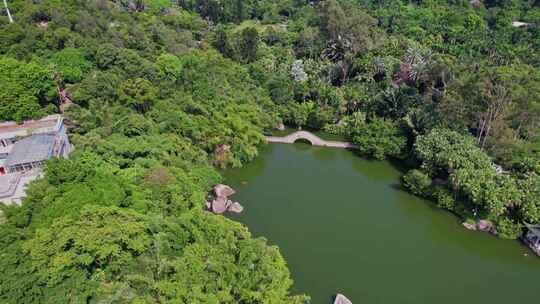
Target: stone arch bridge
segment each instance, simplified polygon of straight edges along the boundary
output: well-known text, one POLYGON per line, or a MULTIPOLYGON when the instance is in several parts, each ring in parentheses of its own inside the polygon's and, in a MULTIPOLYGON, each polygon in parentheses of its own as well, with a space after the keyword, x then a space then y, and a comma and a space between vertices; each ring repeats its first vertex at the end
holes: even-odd
POLYGON ((348 149, 358 149, 357 146, 349 142, 333 141, 324 140, 310 132, 306 131, 298 131, 282 137, 274 136, 266 136, 267 142, 272 143, 284 143, 291 144, 299 140, 305 140, 311 143, 311 145, 315 146, 330 147, 348 149))

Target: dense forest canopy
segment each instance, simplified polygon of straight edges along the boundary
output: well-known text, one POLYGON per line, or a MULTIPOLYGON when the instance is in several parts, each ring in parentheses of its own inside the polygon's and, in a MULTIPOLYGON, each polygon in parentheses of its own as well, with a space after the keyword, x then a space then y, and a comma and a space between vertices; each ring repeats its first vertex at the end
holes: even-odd
POLYGON ((531 0, 327 1, 271 0, 6 0, 13 21, 2 8, 0 22, 0 119, 20 121, 59 111, 66 98, 73 102, 65 114, 75 151, 69 160, 50 160, 44 178, 32 184, 22 207, 3 207, 3 222, 0 226, 0 302, 11 303, 304 303, 308 297, 290 295, 291 280, 287 266, 277 248, 266 244, 264 239, 252 238, 246 228, 230 220, 202 211, 208 189, 221 181, 218 169, 239 166, 253 159, 266 134, 281 123, 343 135, 358 144, 364 157, 399 159, 411 169, 402 180, 412 193, 433 199, 440 206, 464 218, 486 218, 494 222, 502 237, 517 238, 525 223, 540 223, 540 1, 531 0))

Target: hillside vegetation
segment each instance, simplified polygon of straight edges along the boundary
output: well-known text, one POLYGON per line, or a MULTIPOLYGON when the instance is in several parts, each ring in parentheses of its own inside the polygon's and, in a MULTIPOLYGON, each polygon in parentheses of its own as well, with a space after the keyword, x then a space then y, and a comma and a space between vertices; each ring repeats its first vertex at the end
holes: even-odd
POLYGON ((208 191, 222 180, 218 169, 241 166, 256 157, 264 136, 280 124, 340 134, 358 144, 364 157, 399 160, 412 170, 403 177, 403 186, 464 218, 492 220, 502 237, 517 238, 525 223, 540 224, 540 2, 532 0, 337 1, 269 0, 15 0, 7 1, 14 22, 10 22, 2 7, 0 21, 0 119, 21 121, 57 112, 67 96, 74 104, 65 112, 71 139, 76 149, 69 160, 50 160, 44 177, 31 185, 22 207, 2 207, 5 218, 0 228, 0 303, 305 303, 309 297, 289 293, 293 282, 279 249, 253 236, 240 223, 202 211, 208 191))

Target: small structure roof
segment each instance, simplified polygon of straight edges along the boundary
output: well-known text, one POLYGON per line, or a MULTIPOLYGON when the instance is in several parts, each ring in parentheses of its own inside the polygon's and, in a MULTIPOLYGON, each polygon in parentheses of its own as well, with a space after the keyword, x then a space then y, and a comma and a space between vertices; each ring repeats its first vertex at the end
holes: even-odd
POLYGON ((540 225, 536 225, 526 224, 526 227, 534 234, 538 237, 540 238, 540 225))
POLYGON ((512 24, 512 26, 517 28, 521 27, 525 27, 530 25, 532 24, 524 22, 518 21, 513 21, 512 24))
POLYGON ((55 134, 35 134, 17 141, 14 146, 11 152, 6 159, 5 166, 10 166, 27 163, 42 161, 48 159, 52 152, 55 142, 55 134))

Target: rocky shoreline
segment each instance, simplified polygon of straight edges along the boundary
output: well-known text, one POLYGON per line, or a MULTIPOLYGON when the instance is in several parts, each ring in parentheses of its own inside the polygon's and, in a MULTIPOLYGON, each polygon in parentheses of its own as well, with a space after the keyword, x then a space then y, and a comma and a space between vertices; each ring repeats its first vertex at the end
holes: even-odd
POLYGON ((234 189, 227 185, 221 184, 217 184, 213 189, 212 193, 210 194, 206 203, 206 209, 216 214, 222 214, 226 212, 239 213, 243 212, 243 207, 240 203, 231 201, 229 197, 236 193, 234 189))
POLYGON ((463 222, 462 224, 466 229, 476 231, 480 231, 487 232, 495 236, 499 234, 498 233, 492 222, 488 220, 480 220, 474 223, 470 222, 463 222))

